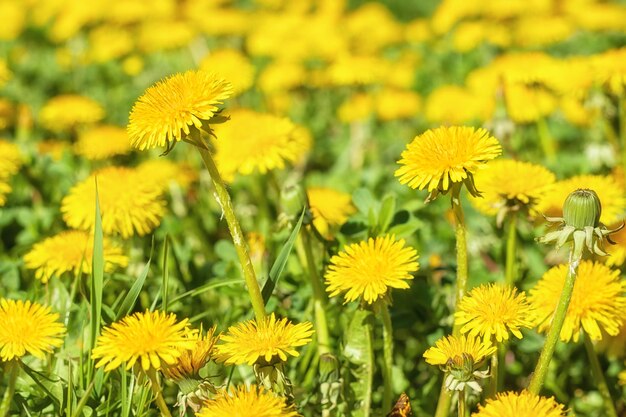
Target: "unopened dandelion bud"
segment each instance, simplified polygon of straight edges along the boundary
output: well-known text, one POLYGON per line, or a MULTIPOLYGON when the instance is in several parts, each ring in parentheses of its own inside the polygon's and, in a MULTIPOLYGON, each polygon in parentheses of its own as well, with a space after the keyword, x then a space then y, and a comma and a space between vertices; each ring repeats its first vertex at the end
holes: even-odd
POLYGON ((593 190, 585 189, 578 189, 570 194, 565 201, 563 208, 563 217, 566 225, 572 226, 578 229, 583 229, 586 227, 598 227, 602 209, 600 200, 598 196, 593 190))

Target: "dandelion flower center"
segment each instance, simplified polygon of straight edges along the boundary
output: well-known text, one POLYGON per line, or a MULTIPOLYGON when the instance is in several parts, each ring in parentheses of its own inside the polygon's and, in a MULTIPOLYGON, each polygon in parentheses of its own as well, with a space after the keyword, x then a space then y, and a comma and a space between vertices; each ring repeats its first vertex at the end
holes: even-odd
POLYGON ((566 417, 563 405, 559 404, 552 398, 541 397, 524 391, 520 393, 509 392, 498 394, 495 399, 488 399, 486 405, 479 405, 479 411, 472 414, 472 417, 566 417))

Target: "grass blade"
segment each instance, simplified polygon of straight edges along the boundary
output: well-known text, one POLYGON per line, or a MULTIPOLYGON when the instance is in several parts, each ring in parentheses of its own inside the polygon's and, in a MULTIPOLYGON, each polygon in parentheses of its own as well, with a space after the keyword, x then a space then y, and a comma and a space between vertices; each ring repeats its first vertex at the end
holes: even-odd
MULTIPOLYGON (((100 329, 102 309, 102 299, 104 275, 103 235, 98 190, 97 177, 95 186, 96 190, 96 208, 94 228, 94 243, 92 261, 92 267, 90 297, 91 312, 90 331, 90 348, 95 347, 97 337, 100 329)), ((88 374, 90 380, 93 373, 93 364, 90 358, 89 370, 88 374)))
POLYGON ((152 239, 152 245, 148 261, 147 262, 138 278, 135 281, 126 295, 120 306, 117 311, 116 318, 118 320, 123 317, 129 314, 133 309, 135 305, 137 299, 142 289, 145 282, 150 269, 150 267, 154 249, 154 238, 152 239))
POLYGON ((168 299, 169 277, 168 259, 169 247, 169 238, 167 234, 165 237, 163 251, 163 264, 162 269, 163 273, 162 292, 162 310, 167 313, 168 307, 168 299))

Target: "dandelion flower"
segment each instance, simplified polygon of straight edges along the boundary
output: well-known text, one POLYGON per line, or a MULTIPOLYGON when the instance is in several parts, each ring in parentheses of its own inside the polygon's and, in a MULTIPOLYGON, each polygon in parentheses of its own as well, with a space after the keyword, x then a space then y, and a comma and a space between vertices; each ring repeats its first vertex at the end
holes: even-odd
POLYGON ((222 175, 226 180, 232 180, 235 174, 249 175, 255 172, 265 173, 272 170, 284 168, 287 163, 294 163, 301 159, 311 146, 311 138, 309 132, 303 127, 297 125, 286 118, 257 112, 245 109, 230 112, 230 122, 215 126, 214 131, 218 139, 214 142, 216 149, 215 161, 222 175))
POLYGON ((190 349, 185 348, 181 349, 181 354, 174 365, 163 368, 163 373, 166 377, 177 381, 188 378, 198 378, 199 372, 211 358, 214 348, 219 336, 215 336, 215 327, 212 327, 204 336, 199 333, 192 336, 194 343, 193 347, 190 349))
POLYGON ((64 221, 72 228, 90 230, 94 224, 94 219, 96 195, 96 178, 98 183, 98 191, 102 220, 102 227, 105 234, 119 234, 124 238, 128 238, 136 234, 141 236, 150 232, 158 225, 165 212, 165 203, 162 197, 162 187, 151 182, 131 168, 115 167, 109 167, 96 172, 82 182, 74 186, 63 200, 61 209, 64 221))
MULTIPOLYGON (((578 265, 577 275, 572 296, 563 327, 560 333, 560 339, 565 342, 572 340, 578 342, 581 327, 587 333, 592 340, 602 340, 602 331, 614 336, 619 333, 620 328, 624 321, 623 313, 626 308, 626 281, 621 279, 619 270, 614 270, 601 263, 589 261, 583 261, 578 265)), ((553 267, 545 273, 535 287, 530 290, 529 301, 537 312, 538 331, 547 331, 551 324, 553 315, 560 297, 566 277, 568 265, 564 264, 553 267)))
POLYGON ((427 131, 415 138, 401 155, 402 159, 398 162, 401 166, 395 173, 401 183, 405 184, 414 189, 426 189, 430 192, 437 190, 446 192, 452 183, 464 182, 481 167, 483 163, 496 157, 501 153, 501 147, 498 141, 484 129, 480 128, 451 126, 453 127, 441 127, 427 131))
POLYGON ((377 115, 380 120, 385 121, 404 119, 409 119, 415 117, 421 109, 421 98, 415 91, 386 88, 376 94, 375 105, 377 115))
POLYGON ((62 323, 58 322, 59 314, 51 312, 50 307, 28 301, 0 299, 0 358, 4 361, 9 361, 15 358, 20 358, 28 353, 43 360, 45 354, 62 345, 65 328, 62 323))
POLYGON ((9 183, 10 178, 19 170, 23 162, 21 153, 18 147, 14 144, 5 140, 0 140, 0 206, 4 205, 6 201, 6 195, 9 194, 12 189, 9 183))
POLYGON ((232 49, 220 49, 212 51, 200 62, 200 69, 214 73, 221 77, 230 81, 233 87, 233 95, 236 95, 249 89, 253 85, 254 81, 255 69, 248 57, 238 50, 232 49))
MULTIPOLYGON (((624 264, 626 260, 626 228, 622 228, 610 237, 616 243, 613 245, 608 245, 605 247, 606 251, 609 256, 603 258, 604 262, 609 266, 614 267, 618 267, 624 264)), ((617 227, 620 225, 613 225, 616 227, 611 227, 612 229, 617 227)))
POLYGON ((229 327, 227 334, 220 337, 220 343, 216 347, 216 356, 218 360, 227 364, 247 364, 252 365, 263 360, 268 364, 287 360, 287 355, 300 356, 295 347, 303 346, 310 342, 313 332, 311 323, 307 322, 294 325, 285 318, 277 320, 273 312, 260 323, 256 320, 251 320, 229 327))
POLYGON ((542 166, 526 162, 512 160, 500 159, 486 164, 484 169, 478 171, 474 177, 475 186, 482 193, 482 198, 472 197, 470 201, 479 211, 487 215, 497 215, 507 210, 522 210, 534 218, 538 213, 536 209, 538 202, 550 192, 555 181, 554 174, 542 166))
POLYGON ((490 340, 484 340, 471 336, 464 335, 457 337, 451 335, 440 339, 436 342, 434 347, 429 348, 423 355, 427 363, 434 365, 446 365, 449 361, 453 361, 457 358, 467 355, 471 357, 475 363, 481 362, 496 351, 496 347, 492 346, 490 340))
POLYGON ((70 147, 67 141, 51 139, 47 140, 44 140, 37 143, 37 152, 41 155, 45 155, 49 156, 52 160, 57 161, 61 160, 64 154, 70 147))
POLYGON ((218 110, 218 105, 232 95, 232 87, 228 82, 210 73, 202 71, 188 71, 173 75, 147 89, 134 105, 130 114, 128 132, 132 146, 141 150, 146 149, 165 146, 173 142, 182 140, 190 131, 191 125, 200 130, 203 122, 211 119, 218 110))
POLYGON ((330 259, 330 264, 325 276, 328 291, 332 297, 345 292, 345 302, 350 302, 362 297, 365 302, 372 304, 387 293, 390 288, 409 289, 407 281, 413 279, 411 273, 417 271, 419 265, 417 261, 417 251, 411 247, 405 247, 404 239, 396 240, 394 236, 389 235, 383 237, 371 238, 365 241, 347 246, 344 250, 330 259))
MULTIPOLYGON (((29 269, 35 269, 35 277, 45 283, 53 276, 60 276, 68 271, 76 275, 80 272, 88 275, 91 271, 91 265, 93 254, 93 238, 87 231, 76 231, 72 230, 59 233, 36 244, 24 257, 25 266, 29 269)), ((105 271, 110 272, 119 266, 124 267, 128 264, 128 258, 122 254, 122 249, 114 245, 107 237, 103 239, 104 265, 105 271)))
POLYGON ((97 368, 105 366, 104 371, 110 371, 124 364, 126 369, 132 368, 136 363, 140 364, 142 369, 147 373, 150 369, 159 370, 166 365, 174 365, 182 354, 184 349, 193 349, 195 343, 194 334, 189 328, 188 318, 178 322, 175 314, 156 311, 154 312, 147 311, 143 313, 136 313, 110 325, 104 328, 97 340, 96 345, 92 352, 92 358, 99 360, 96 364, 97 368))
POLYGON ((455 324, 462 326, 461 333, 467 333, 471 336, 483 336, 486 340, 494 336, 498 342, 509 339, 509 332, 521 339, 520 328, 532 328, 534 324, 533 313, 524 293, 518 293, 516 289, 497 284, 483 285, 471 290, 460 302, 457 313, 455 313, 455 324))
POLYGON ((313 225, 322 236, 328 237, 330 227, 344 224, 350 215, 354 213, 355 209, 351 201, 351 194, 345 193, 328 188, 318 187, 309 187, 306 191, 310 209, 313 216, 313 225))
POLYGON ((141 163, 136 168, 137 173, 145 179, 161 189, 164 192, 169 189, 169 186, 172 181, 180 186, 181 188, 186 189, 199 178, 197 171, 190 166, 170 159, 162 158, 157 159, 151 159, 141 163))
POLYGON ((478 405, 479 410, 471 415, 473 417, 564 417, 567 415, 563 405, 559 404, 552 398, 548 398, 539 396, 523 390, 521 393, 510 392, 497 394, 496 398, 487 399, 486 406, 478 405))
POLYGON ((90 160, 101 160, 109 158, 113 156, 128 154, 131 150, 126 129, 120 127, 107 125, 92 128, 81 133, 75 147, 76 153, 90 160))
POLYGON ((230 393, 225 390, 220 391, 213 400, 205 401, 204 405, 196 415, 198 417, 246 417, 250 416, 261 417, 296 417, 300 415, 291 406, 287 405, 285 397, 275 395, 259 387, 253 385, 248 389, 241 385, 236 390, 232 388, 230 393))
POLYGON ((40 121, 43 127, 49 130, 57 132, 62 131, 69 131, 80 125, 85 125, 94 123, 102 119, 105 115, 103 107, 97 102, 92 99, 78 95, 67 94, 58 96, 51 99, 44 105, 40 113, 40 121))

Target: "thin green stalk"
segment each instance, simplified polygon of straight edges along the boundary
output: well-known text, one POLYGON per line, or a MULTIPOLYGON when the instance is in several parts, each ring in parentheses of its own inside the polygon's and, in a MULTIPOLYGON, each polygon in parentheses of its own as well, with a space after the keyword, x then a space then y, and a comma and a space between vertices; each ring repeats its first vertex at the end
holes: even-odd
POLYGON ((607 417, 618 417, 615 407, 615 404, 613 400, 596 353, 593 344, 587 334, 583 334, 583 339, 591 367, 592 373, 604 402, 607 417))
POLYGON ((490 362, 490 367, 491 375, 489 381, 487 393, 487 398, 495 398, 498 391, 499 365, 499 355, 498 357, 499 347, 500 343, 497 343, 498 349, 491 355, 490 362))
POLYGON ((4 394, 2 401, 0 404, 0 417, 3 417, 7 416, 10 408, 13 397, 14 396, 16 383, 20 368, 19 362, 15 359, 14 359, 6 363, 7 372, 9 377, 7 389, 4 394))
POLYGON ((392 323, 387 303, 383 302, 380 309, 383 323, 383 368, 382 366, 384 391, 383 396, 383 412, 388 412, 392 406, 392 384, 393 378, 392 374, 393 360, 393 338, 392 323))
POLYGON ((567 275, 561 295, 554 314, 551 326, 546 337, 545 343, 540 356, 528 388, 531 393, 538 395, 544 383, 548 368, 561 332, 573 291, 578 266, 580 259, 573 260, 573 248, 571 249, 567 275))
POLYGON ((466 417, 466 400, 465 389, 464 389, 459 392, 458 397, 458 416, 461 417, 466 417))
POLYGON ((304 226, 300 231, 296 244, 296 250, 300 258, 304 258, 304 262, 306 263, 313 292, 313 297, 315 320, 315 327, 318 346, 318 352, 319 356, 330 352, 331 347, 325 308, 327 297, 322 285, 321 278, 318 272, 315 261, 311 244, 311 240, 307 230, 304 226))
POLYGON ((505 363, 505 359, 508 348, 508 344, 506 340, 498 344, 498 366, 496 382, 496 393, 501 391, 504 385, 505 363))
POLYGON ((209 151, 201 146, 197 146, 206 167, 211 177, 215 190, 215 197, 222 210, 223 214, 226 219, 228 226, 243 272, 256 319, 263 320, 266 315, 260 287, 257 281, 250 257, 248 253, 245 240, 239 223, 236 217, 230 196, 226 188, 213 159, 209 151))
POLYGON ((162 390, 157 378, 156 372, 152 367, 146 374, 150 381, 150 385, 153 393, 155 397, 155 401, 163 417, 172 417, 168 407, 164 399, 162 394, 162 390))
POLYGON ((516 249, 517 243, 517 213, 512 213, 509 219, 507 234, 505 268, 505 284, 511 287, 515 286, 517 267, 516 263, 517 259, 516 249))
POLYGON ((553 163, 556 159, 556 145, 553 137, 549 130, 546 120, 543 118, 539 118, 536 122, 537 131, 541 146, 545 156, 548 162, 553 163))

